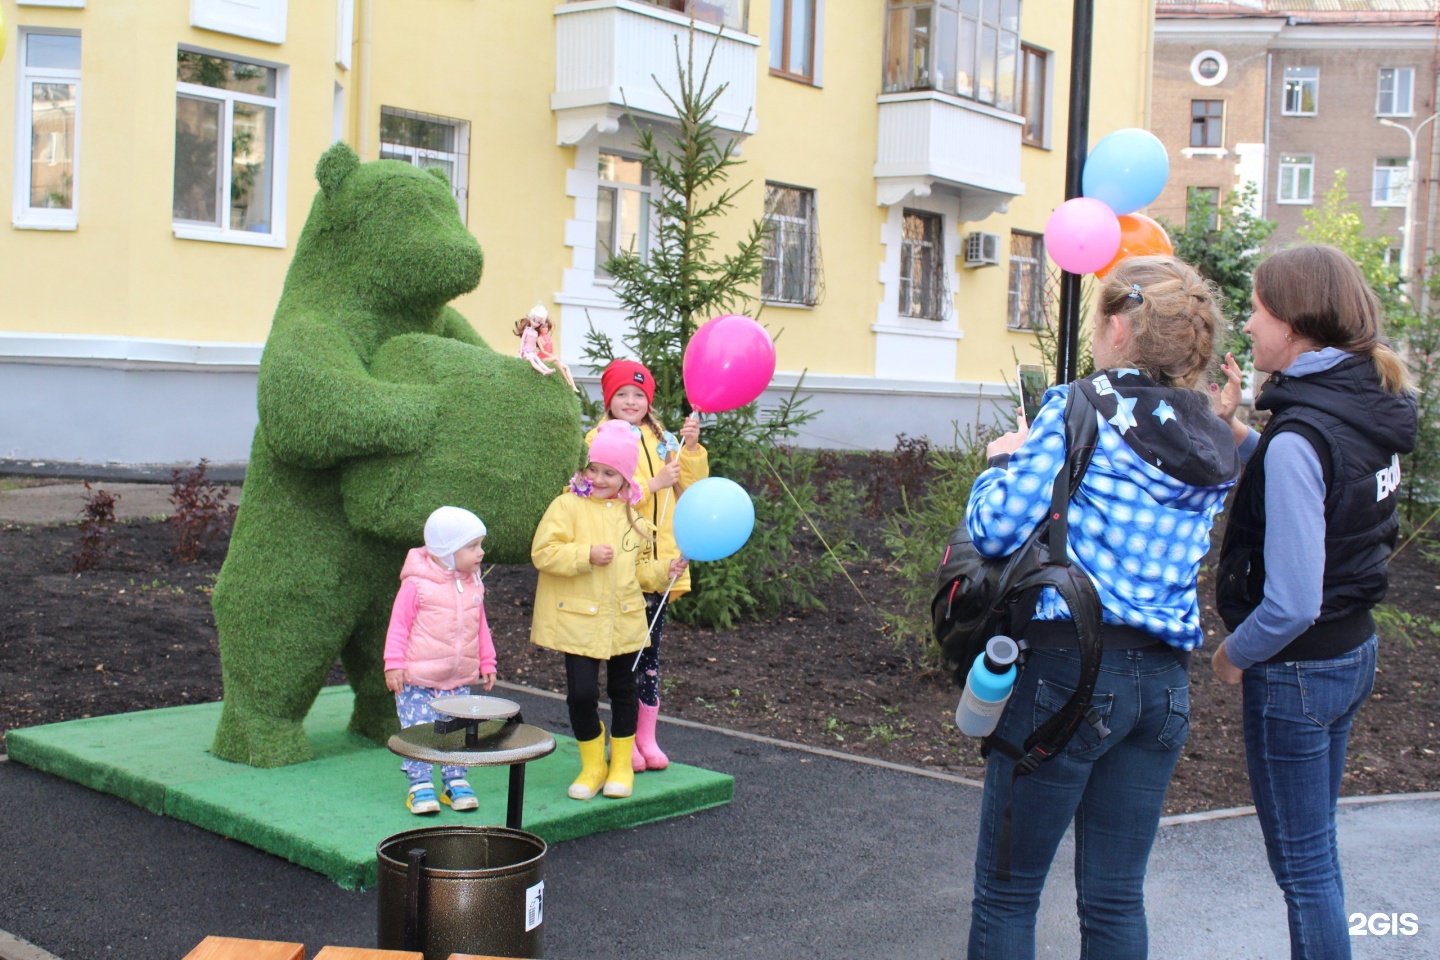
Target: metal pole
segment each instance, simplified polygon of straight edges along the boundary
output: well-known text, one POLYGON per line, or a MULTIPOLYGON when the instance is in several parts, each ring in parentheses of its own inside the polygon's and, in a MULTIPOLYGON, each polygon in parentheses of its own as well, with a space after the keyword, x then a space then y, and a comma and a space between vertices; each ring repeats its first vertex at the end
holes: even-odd
MULTIPOLYGON (((1088 132, 1093 24, 1093 0, 1074 0, 1073 10, 1070 82, 1065 183, 1065 200, 1081 197, 1083 169, 1088 150, 1088 132)), ((1081 276, 1062 271, 1059 325, 1057 332, 1056 380, 1060 383, 1068 383, 1076 378, 1079 348, 1081 276)))
POLYGON ((506 826, 517 830, 522 828, 525 778, 525 762, 510 764, 508 785, 506 826))

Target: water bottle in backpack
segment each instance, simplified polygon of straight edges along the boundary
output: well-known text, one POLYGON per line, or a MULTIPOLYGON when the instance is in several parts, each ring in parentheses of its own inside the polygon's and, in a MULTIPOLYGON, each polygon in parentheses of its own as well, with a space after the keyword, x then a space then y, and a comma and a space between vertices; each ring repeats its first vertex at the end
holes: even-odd
POLYGON ((960 731, 968 736, 985 737, 993 733, 1011 693, 1018 673, 1016 664, 1019 654, 1019 645, 1012 639, 1001 634, 988 640, 984 653, 977 656, 968 674, 963 692, 956 709, 955 720, 960 731))

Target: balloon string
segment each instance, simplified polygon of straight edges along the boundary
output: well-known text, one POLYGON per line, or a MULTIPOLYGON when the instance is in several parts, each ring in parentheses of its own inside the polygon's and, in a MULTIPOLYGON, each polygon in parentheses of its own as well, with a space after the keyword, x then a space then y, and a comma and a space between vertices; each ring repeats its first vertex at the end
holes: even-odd
POLYGON ((670 592, 679 576, 677 572, 671 579, 656 609, 655 615, 651 620, 647 629, 646 642, 637 653, 635 660, 632 665, 632 674, 638 667, 640 659, 645 649, 649 646, 650 638, 653 633, 654 626, 658 619, 668 599, 670 592))
POLYGON ((832 559, 860 598, 876 616, 880 613, 863 593, 848 572, 843 563, 830 546, 819 529, 818 525, 811 519, 762 449, 759 454, 807 523, 812 531, 820 541, 828 554, 832 559))

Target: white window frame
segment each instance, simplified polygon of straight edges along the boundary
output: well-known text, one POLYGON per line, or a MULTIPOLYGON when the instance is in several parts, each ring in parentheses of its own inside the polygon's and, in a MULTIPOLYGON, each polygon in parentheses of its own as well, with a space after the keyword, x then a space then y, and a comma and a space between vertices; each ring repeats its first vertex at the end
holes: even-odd
MULTIPOLYGON (((1319 67, 1285 67, 1282 73, 1282 116, 1315 116, 1318 112, 1318 99, 1319 67), (1297 84, 1296 90, 1302 90, 1308 85, 1312 90, 1313 109, 1307 111, 1302 109, 1291 109, 1291 83, 1297 84), (1295 76, 1290 76, 1293 70, 1295 76)), ((1303 103, 1303 93, 1300 93, 1298 102, 1303 103)))
POLYGON ((769 291, 764 290, 763 269, 761 296, 766 303, 780 306, 813 307, 818 301, 818 234, 817 195, 815 189, 767 181, 766 188, 798 191, 806 197, 804 218, 767 213, 766 220, 773 227, 767 233, 762 254, 762 261, 774 261, 777 265, 772 274, 778 281, 785 276, 785 265, 787 257, 799 255, 804 261, 800 275, 810 278, 809 289, 798 291, 799 296, 784 296, 785 290, 769 291), (798 248, 781 243, 782 236, 788 236, 792 231, 801 234, 798 248))
MULTIPOLYGON (((623 191, 639 193, 642 198, 641 208, 646 226, 642 233, 643 244, 638 253, 642 260, 647 260, 657 224, 657 215, 654 201, 656 186, 651 178, 651 183, 637 184, 608 180, 597 177, 597 204, 595 221, 597 244, 595 250, 594 275, 596 285, 606 287, 613 286, 615 280, 604 272, 598 241, 598 195, 603 190, 615 190, 617 195, 614 209, 617 213, 624 207, 618 198, 623 191)), ((599 156, 610 155, 637 162, 642 158, 622 151, 602 147, 597 154, 597 171, 599 156)), ((611 228, 610 247, 613 256, 618 247, 617 232, 622 221, 618 216, 612 220, 611 228)))
MULTIPOLYGON (((412 165, 423 169, 427 167, 425 160, 440 160, 449 162, 454 173, 451 184, 452 193, 458 205, 462 223, 468 223, 468 159, 471 124, 468 120, 426 113, 387 105, 381 107, 382 116, 388 113, 453 127, 455 131, 455 151, 443 151, 411 146, 381 139, 380 146, 382 158, 386 152, 404 154, 404 159, 412 165)), ((401 159, 393 156, 386 159, 401 159)))
POLYGON ((1006 321, 1007 330, 1029 332, 1044 328, 1046 318, 1044 293, 1047 269, 1043 235, 1027 231, 1011 230, 1006 321), (1027 293, 1020 288, 1024 280, 1024 265, 1033 267, 1032 282, 1037 288, 1028 292, 1031 297, 1029 316, 1021 318, 1020 313, 1021 302, 1027 293), (1017 236, 1029 238, 1033 249, 1039 249, 1039 258, 1017 254, 1015 250, 1015 240, 1017 236))
POLYGON ((1414 117, 1414 104, 1415 68, 1385 67, 1379 70, 1377 84, 1376 115, 1380 117, 1414 117), (1405 85, 1405 103, 1400 104, 1398 94, 1398 82, 1402 76, 1407 78, 1405 85), (1386 111, 1384 104, 1387 94, 1391 100, 1391 109, 1386 111), (1391 74, 1389 88, 1387 92, 1387 73, 1391 74))
POLYGON ((352 51, 354 34, 354 0, 337 0, 337 28, 336 65, 346 70, 351 68, 352 51))
POLYGON ((953 302, 954 294, 949 282, 947 255, 948 250, 946 218, 944 214, 925 209, 908 207, 901 210, 900 269, 897 286, 897 316, 903 320, 942 322, 952 317, 954 307, 953 302), (917 216, 928 222, 938 223, 937 235, 931 247, 934 260, 932 267, 932 293, 936 296, 935 315, 905 313, 907 282, 905 272, 907 242, 903 234, 904 219, 911 215, 917 216))
POLYGON ((276 93, 270 98, 175 80, 175 95, 223 102, 221 138, 222 154, 217 160, 221 173, 219 227, 188 221, 171 220, 175 238, 277 248, 286 247, 285 223, 288 141, 288 67, 283 64, 216 50, 179 45, 176 51, 216 57, 276 70, 276 93), (234 105, 238 102, 273 107, 275 111, 274 170, 272 174, 270 233, 235 230, 228 226, 230 217, 234 105))
POLYGON ((1408 158, 1389 157, 1376 159, 1373 165, 1371 207, 1405 208, 1408 204, 1409 186, 1408 158), (1385 182, 1382 189, 1382 178, 1385 182))
POLYGON ((1277 180, 1276 203, 1281 204, 1290 204, 1297 205, 1313 203, 1314 191, 1314 177, 1315 159, 1313 155, 1281 155, 1277 180), (1308 191, 1304 197, 1299 196, 1296 188, 1301 171, 1308 172, 1308 191), (1286 181, 1287 172, 1291 178, 1289 196, 1287 196, 1286 181), (1287 157, 1292 159, 1287 162, 1287 157))
POLYGON ((1034 44, 1022 42, 1018 60, 1016 83, 1016 112, 1024 121, 1021 126, 1022 145, 1049 149, 1052 144, 1051 134, 1053 109, 1053 81, 1055 57, 1054 51, 1034 44), (1041 101, 1040 136, 1039 140, 1028 139, 1025 132, 1031 120, 1027 112, 1028 86, 1025 67, 1027 51, 1032 51, 1039 56, 1043 63, 1043 72, 1040 95, 1041 101))
POLYGON ((15 142, 15 168, 12 219, 12 226, 21 229, 74 231, 78 228, 78 212, 80 197, 82 90, 80 69, 31 68, 26 66, 27 39, 32 35, 81 37, 80 31, 59 29, 22 27, 17 32, 15 56, 17 66, 15 142), (30 85, 37 82, 74 83, 76 90, 72 170, 71 205, 69 209, 36 208, 30 206, 32 158, 32 120, 33 98, 30 85))

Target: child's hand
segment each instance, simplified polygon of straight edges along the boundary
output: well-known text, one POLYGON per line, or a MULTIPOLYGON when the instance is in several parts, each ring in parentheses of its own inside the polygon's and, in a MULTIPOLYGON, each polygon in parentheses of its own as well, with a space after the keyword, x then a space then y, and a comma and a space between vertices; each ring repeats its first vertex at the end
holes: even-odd
POLYGON ((686 449, 692 451, 697 448, 699 441, 699 422, 697 417, 693 415, 687 417, 680 431, 680 436, 684 442, 686 449))
POLYGON ((483 674, 481 678, 482 682, 482 687, 485 691, 489 691, 493 689, 497 677, 496 673, 492 672, 491 673, 483 674))
POLYGON ((688 568, 688 561, 682 557, 676 559, 671 562, 668 571, 672 579, 681 575, 688 568))
POLYGON ((658 470, 653 478, 649 481, 647 485, 652 493, 674 486, 678 483, 680 470, 679 460, 671 460, 658 470))
POLYGON ((401 669, 394 669, 390 670, 386 670, 384 674, 387 689, 394 694, 401 694, 404 683, 405 675, 405 670, 401 669))
POLYGON ((614 555, 614 549, 610 545, 602 544, 591 546, 589 554, 589 559, 592 566, 605 566, 612 562, 614 555))

